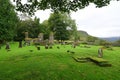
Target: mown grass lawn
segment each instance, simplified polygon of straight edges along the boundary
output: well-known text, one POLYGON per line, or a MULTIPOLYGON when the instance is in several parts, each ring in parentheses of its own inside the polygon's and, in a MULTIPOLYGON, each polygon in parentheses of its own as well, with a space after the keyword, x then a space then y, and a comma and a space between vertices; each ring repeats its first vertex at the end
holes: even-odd
POLYGON ((40 46, 41 50, 37 50, 35 46, 27 46, 22 48, 18 48, 18 44, 14 43, 12 43, 11 46, 11 51, 6 51, 4 45, 0 50, 0 80, 120 80, 120 47, 116 47, 112 48, 114 49, 113 51, 109 50, 104 50, 104 54, 103 59, 105 59, 109 61, 112 65, 112 67, 101 67, 91 62, 81 63, 76 62, 72 57, 73 56, 81 56, 85 57, 90 56, 96 56, 97 58, 97 51, 100 46, 91 46, 91 48, 87 48, 81 47, 82 45, 79 46, 75 48, 72 48, 71 45, 65 45, 67 46, 59 45, 60 49, 56 49, 58 45, 54 45, 53 48, 54 49, 45 49, 44 46, 40 46), (76 53, 74 54, 67 53, 67 50, 73 51, 76 53), (30 52, 30 50, 33 50, 33 52, 30 52))

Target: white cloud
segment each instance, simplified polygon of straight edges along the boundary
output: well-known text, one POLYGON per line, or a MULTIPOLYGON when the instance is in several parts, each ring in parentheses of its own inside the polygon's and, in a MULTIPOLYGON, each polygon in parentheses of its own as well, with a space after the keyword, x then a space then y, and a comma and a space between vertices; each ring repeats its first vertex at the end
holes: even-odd
POLYGON ((51 11, 50 10, 46 10, 42 11, 44 10, 40 10, 35 13, 35 14, 39 19, 40 17, 40 22, 44 22, 43 21, 48 19, 50 15, 51 11))
POLYGON ((75 19, 78 26, 78 30, 84 30, 88 32, 90 34, 94 36, 101 37, 117 36, 120 36, 120 14, 119 16, 120 12, 120 2, 112 1, 110 5, 102 8, 94 8, 96 7, 92 4, 88 7, 84 9, 80 10, 76 12, 73 12, 71 15, 73 19, 75 19))

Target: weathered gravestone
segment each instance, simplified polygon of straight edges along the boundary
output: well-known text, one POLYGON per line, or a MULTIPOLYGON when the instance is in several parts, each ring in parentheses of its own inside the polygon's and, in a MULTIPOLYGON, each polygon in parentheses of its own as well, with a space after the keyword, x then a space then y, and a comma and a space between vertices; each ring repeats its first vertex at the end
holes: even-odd
POLYGON ((1 46, 0 44, 0 48, 1 50, 1 46))
POLYGON ((57 49, 60 49, 59 45, 58 47, 57 45, 57 49))
POLYGON ((73 42, 72 47, 75 48, 76 48, 76 46, 73 42))
POLYGON ((49 45, 49 48, 52 49, 53 48, 52 45, 49 45))
POLYGON ((28 32, 25 32, 25 41, 24 45, 28 44, 26 45, 30 46, 30 44, 32 40, 33 39, 28 37, 28 32))
POLYGON ((6 48, 4 49, 9 50, 10 48, 10 46, 8 42, 6 44, 6 48))
POLYGON ((41 42, 44 40, 43 35, 43 33, 39 33, 38 37, 38 41, 41 42))
POLYGON ((54 35, 52 31, 49 36, 49 44, 54 44, 54 35))
POLYGON ((103 57, 103 50, 104 49, 100 48, 98 50, 98 57, 101 58, 103 57))
POLYGON ((40 47, 37 46, 37 50, 40 50, 40 47))
POLYGON ((25 32, 25 38, 28 38, 28 32, 25 32))
POLYGON ((49 46, 47 45, 45 45, 45 49, 48 49, 49 46))

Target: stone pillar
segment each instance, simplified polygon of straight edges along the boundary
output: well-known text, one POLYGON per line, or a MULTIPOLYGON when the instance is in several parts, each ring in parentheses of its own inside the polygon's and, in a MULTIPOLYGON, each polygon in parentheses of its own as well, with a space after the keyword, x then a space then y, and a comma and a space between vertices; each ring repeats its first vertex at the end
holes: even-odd
POLYGON ((103 50, 104 49, 100 48, 98 50, 98 57, 101 58, 103 57, 103 50))
POLYGON ((54 35, 52 31, 49 36, 49 43, 52 44, 54 43, 54 35))
POLYGON ((39 33, 38 38, 40 42, 44 40, 43 37, 43 33, 39 33))
POLYGON ((25 38, 28 38, 28 32, 25 32, 25 38))

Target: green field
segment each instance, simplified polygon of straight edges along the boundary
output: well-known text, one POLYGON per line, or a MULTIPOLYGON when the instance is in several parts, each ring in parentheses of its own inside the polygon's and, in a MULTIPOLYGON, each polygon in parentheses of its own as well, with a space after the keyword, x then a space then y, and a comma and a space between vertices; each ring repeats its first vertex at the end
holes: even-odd
POLYGON ((103 59, 107 60, 113 65, 110 67, 101 67, 92 62, 80 63, 75 61, 72 57, 73 56, 87 57, 90 56, 97 57, 97 51, 100 46, 91 46, 91 48, 87 48, 81 47, 84 45, 77 46, 76 48, 72 48, 71 45, 65 45, 67 46, 59 45, 60 49, 56 49, 58 45, 54 45, 53 48, 54 49, 45 49, 44 46, 40 46, 41 50, 37 50, 35 46, 27 46, 22 48, 18 48, 18 44, 14 43, 11 43, 11 51, 6 51, 4 45, 0 50, 0 80, 120 80, 120 47, 115 47, 114 46, 113 51, 109 50, 104 50, 104 52, 103 59), (74 54, 68 53, 67 50, 73 51, 76 53, 74 54), (29 50, 33 50, 32 52, 29 50))

